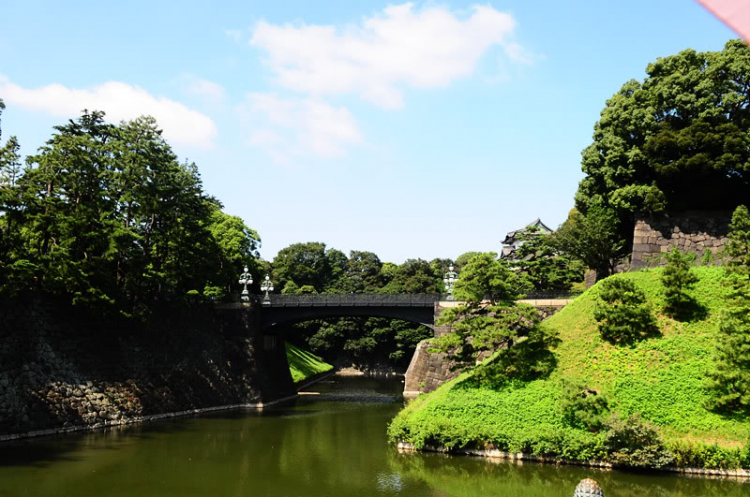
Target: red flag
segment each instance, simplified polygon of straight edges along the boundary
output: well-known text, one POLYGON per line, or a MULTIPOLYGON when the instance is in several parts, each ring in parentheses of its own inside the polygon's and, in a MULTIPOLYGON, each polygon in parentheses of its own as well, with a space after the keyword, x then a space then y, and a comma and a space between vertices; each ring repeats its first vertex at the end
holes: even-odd
POLYGON ((702 5, 735 31, 747 41, 750 41, 750 1, 746 0, 698 0, 702 5))

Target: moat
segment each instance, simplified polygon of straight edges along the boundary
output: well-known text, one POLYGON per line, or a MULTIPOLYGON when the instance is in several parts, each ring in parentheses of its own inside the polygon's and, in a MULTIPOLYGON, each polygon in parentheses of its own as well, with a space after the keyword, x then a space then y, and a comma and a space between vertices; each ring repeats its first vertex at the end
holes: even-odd
POLYGON ((571 497, 578 480, 589 477, 599 480, 607 497, 674 496, 687 497, 738 496, 750 494, 750 481, 698 478, 657 473, 646 474, 528 463, 524 464, 465 457, 452 457, 436 454, 400 454, 386 440, 386 425, 403 405, 401 379, 377 379, 357 377, 331 377, 308 388, 310 393, 289 404, 260 412, 252 411, 224 412, 206 416, 165 421, 104 431, 0 444, 0 496, 140 496, 380 496, 384 495, 441 496, 571 497))

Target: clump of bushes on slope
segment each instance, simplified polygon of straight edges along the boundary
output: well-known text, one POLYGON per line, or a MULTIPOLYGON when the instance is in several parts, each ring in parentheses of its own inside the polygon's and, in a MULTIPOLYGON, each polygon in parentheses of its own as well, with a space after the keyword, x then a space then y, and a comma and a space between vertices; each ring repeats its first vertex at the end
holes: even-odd
POLYGON ((723 306, 727 282, 724 269, 717 267, 694 268, 699 280, 692 294, 706 309, 705 314, 686 321, 676 321, 660 313, 665 308, 664 289, 659 279, 662 268, 620 275, 613 278, 629 280, 645 294, 647 303, 653 310, 661 334, 648 336, 627 346, 603 340, 593 315, 603 287, 602 281, 542 325, 557 333, 562 341, 554 351, 558 365, 550 376, 529 381, 511 380, 497 387, 475 381, 474 376, 482 366, 466 373, 432 393, 418 398, 407 406, 392 422, 388 433, 392 440, 402 440, 419 446, 442 445, 450 448, 477 447, 578 460, 600 459, 626 465, 651 467, 667 464, 713 468, 750 467, 750 417, 738 415, 729 416, 708 410, 704 406, 710 395, 704 380, 715 365, 720 312, 723 306), (640 445, 627 443, 639 440, 649 442, 640 445))

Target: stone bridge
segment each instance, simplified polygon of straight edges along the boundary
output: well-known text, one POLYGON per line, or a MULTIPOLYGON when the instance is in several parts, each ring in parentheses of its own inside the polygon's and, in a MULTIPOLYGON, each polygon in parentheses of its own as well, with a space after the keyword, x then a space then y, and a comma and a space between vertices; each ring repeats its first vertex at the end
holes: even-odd
MULTIPOLYGON (((287 295, 273 294, 266 300, 259 296, 257 300, 260 313, 260 326, 265 337, 266 351, 277 347, 276 335, 280 332, 280 325, 315 319, 346 317, 378 317, 403 320, 433 328, 436 337, 448 332, 448 327, 434 325, 444 310, 451 307, 460 306, 462 302, 445 300, 440 294, 301 294, 287 295)), ((443 354, 432 354, 428 352, 429 344, 427 340, 418 344, 405 376, 405 396, 432 391, 459 373, 451 370, 451 364, 443 354)), ((566 306, 574 295, 556 293, 538 293, 519 301, 536 307, 545 319, 566 306)))
POLYGON ((266 302, 260 298, 262 310, 261 315, 262 329, 268 330, 277 325, 316 319, 346 317, 377 317, 397 319, 419 324, 434 328, 437 305, 440 300, 440 294, 340 294, 286 295, 272 294, 266 302))

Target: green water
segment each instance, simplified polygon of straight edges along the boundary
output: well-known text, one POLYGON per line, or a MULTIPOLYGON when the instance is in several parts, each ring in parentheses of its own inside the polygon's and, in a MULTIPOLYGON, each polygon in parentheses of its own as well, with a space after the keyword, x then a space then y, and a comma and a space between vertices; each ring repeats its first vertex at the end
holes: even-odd
POLYGON ((401 383, 361 378, 341 378, 310 387, 322 395, 306 396, 289 405, 264 412, 234 412, 196 418, 167 421, 110 431, 35 440, 0 445, 0 496, 312 496, 442 496, 571 497, 577 481, 590 476, 602 483, 606 497, 678 496, 750 496, 750 482, 693 478, 664 474, 637 474, 535 464, 518 465, 503 461, 425 454, 400 454, 386 442, 385 428, 402 404, 391 399, 404 387, 401 383))

